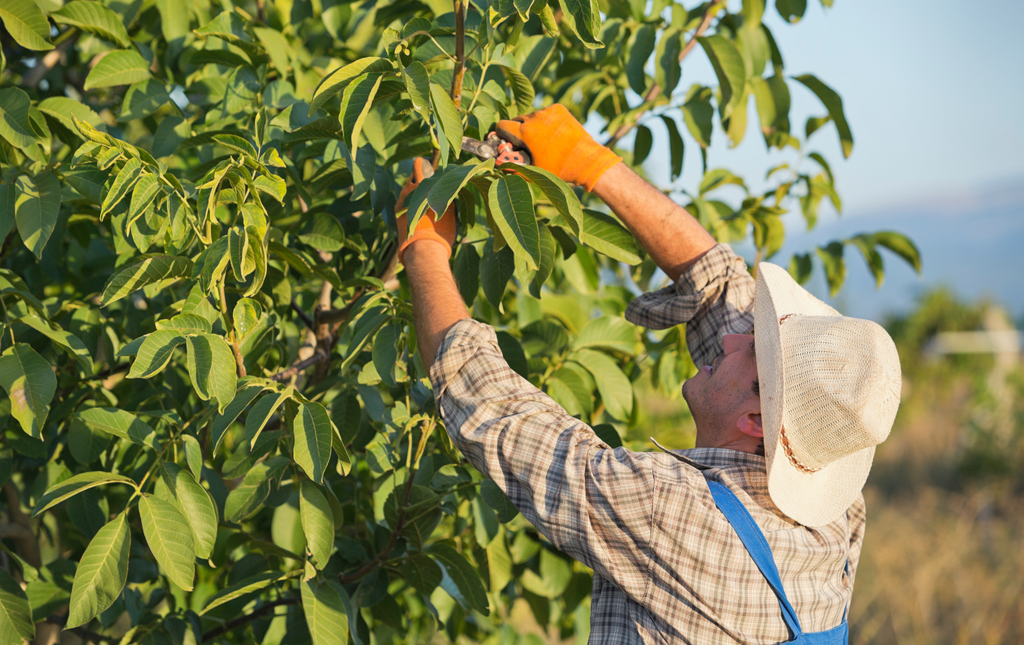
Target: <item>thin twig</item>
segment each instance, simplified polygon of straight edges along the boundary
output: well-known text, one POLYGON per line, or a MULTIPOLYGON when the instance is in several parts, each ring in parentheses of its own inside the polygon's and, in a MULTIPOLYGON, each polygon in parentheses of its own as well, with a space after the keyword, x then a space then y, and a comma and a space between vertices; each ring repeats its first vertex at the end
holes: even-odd
MULTIPOLYGON (((709 27, 714 14, 725 0, 714 0, 706 9, 701 22, 694 34, 681 51, 679 58, 680 63, 692 50, 700 37, 709 27)), ((604 145, 611 148, 624 136, 638 124, 635 118, 633 122, 622 124, 604 145)), ((660 96, 662 88, 655 82, 643 97, 643 103, 653 102, 660 96)))
POLYGON ((293 298, 289 306, 294 310, 304 323, 310 330, 314 330, 314 323, 312 319, 296 302, 293 298))
POLYGON ((202 638, 202 642, 208 642, 240 626, 244 625, 265 615, 273 612, 273 610, 280 606, 296 605, 300 601, 296 598, 282 598, 265 604, 251 613, 236 618, 226 623, 222 626, 203 633, 202 638))

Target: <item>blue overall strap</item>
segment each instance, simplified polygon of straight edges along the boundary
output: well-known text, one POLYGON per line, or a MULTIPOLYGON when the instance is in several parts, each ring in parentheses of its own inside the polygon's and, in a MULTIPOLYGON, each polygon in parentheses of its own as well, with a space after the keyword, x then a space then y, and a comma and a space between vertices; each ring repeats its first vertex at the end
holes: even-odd
POLYGON ((709 480, 708 485, 715 503, 734 529, 750 555, 778 598, 782 614, 794 640, 803 635, 797 616, 784 591, 780 575, 769 545, 763 533, 757 525, 748 511, 732 491, 721 483, 709 480))

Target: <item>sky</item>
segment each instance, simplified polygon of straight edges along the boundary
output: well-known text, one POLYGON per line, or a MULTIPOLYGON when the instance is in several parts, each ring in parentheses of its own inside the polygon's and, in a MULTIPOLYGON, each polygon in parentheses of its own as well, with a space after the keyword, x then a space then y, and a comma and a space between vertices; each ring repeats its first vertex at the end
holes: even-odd
MULTIPOLYGON (((893 229, 908 233, 921 247, 924 269, 919 279, 892 255, 886 257, 892 275, 877 293, 859 255, 848 248, 850 289, 833 303, 851 309, 851 314, 877 318, 886 310, 905 308, 926 285, 949 284, 963 297, 974 298, 988 294, 1003 302, 1017 317, 1024 313, 1024 263, 1015 258, 1024 242, 1024 109, 1024 41, 1017 27, 1024 22, 1024 1, 998 0, 984 3, 984 11, 950 0, 838 0, 827 10, 817 0, 808 0, 808 11, 798 24, 785 24, 772 7, 764 16, 780 47, 788 76, 811 72, 841 94, 855 140, 851 158, 843 160, 834 125, 828 124, 813 135, 803 152, 818 151, 830 162, 843 203, 842 217, 825 206, 817 229, 806 235, 800 215, 785 218, 789 240, 776 259, 785 265, 792 251, 805 251, 818 243, 866 230, 893 229)), ((723 132, 716 130, 709 154, 709 167, 726 167, 746 178, 752 191, 765 188, 764 171, 782 161, 794 162, 798 153, 767 153, 752 104, 748 132, 740 146, 730 150, 723 132)), ((791 81, 793 131, 802 133, 805 118, 827 113, 811 91, 791 81)), ((698 46, 684 62, 678 94, 694 83, 717 84, 712 68, 698 46)), ((673 186, 693 190, 700 183, 700 152, 689 137, 683 173, 673 186)), ((664 165, 647 163, 650 178, 662 187, 670 185, 664 165)), ((649 159, 667 158, 667 143, 653 126, 656 142, 649 159)), ((824 295, 824 281, 818 275, 809 288, 818 295, 824 295)), ((722 193, 728 202, 739 203, 740 193, 722 193)))

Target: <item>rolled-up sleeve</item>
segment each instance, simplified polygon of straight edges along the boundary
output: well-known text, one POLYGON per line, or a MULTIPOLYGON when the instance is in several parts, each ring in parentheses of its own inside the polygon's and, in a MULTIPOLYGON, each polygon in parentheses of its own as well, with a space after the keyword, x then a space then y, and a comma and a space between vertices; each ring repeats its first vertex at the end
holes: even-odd
POLYGON ((656 483, 652 455, 619 448, 612 451, 586 424, 571 416, 552 399, 510 369, 501 354, 493 328, 468 318, 451 327, 439 349, 430 373, 438 406, 448 434, 472 465, 500 486, 517 508, 552 544, 596 571, 636 598, 642 595, 646 582, 656 483))
POLYGON ((664 329, 686 323, 686 340, 693 361, 698 367, 711 364, 722 351, 722 336, 726 334, 750 334, 753 329, 753 301, 755 281, 748 272, 745 261, 724 244, 718 244, 686 271, 675 283, 662 289, 639 296, 630 303, 625 315, 630 322, 651 329, 664 329))

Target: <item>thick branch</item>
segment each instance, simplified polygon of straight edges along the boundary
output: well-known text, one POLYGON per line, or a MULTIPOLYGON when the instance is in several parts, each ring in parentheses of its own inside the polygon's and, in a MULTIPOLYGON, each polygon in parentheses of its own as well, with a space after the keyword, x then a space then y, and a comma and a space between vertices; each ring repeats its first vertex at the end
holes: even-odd
MULTIPOLYGON (((680 63, 687 56, 697 43, 698 39, 709 27, 714 14, 725 0, 714 0, 706 9, 701 22, 694 34, 681 51, 679 58, 680 63)), ((638 124, 635 119, 632 123, 626 123, 620 126, 612 136, 605 144, 609 148, 613 147, 618 141, 638 124)), ((643 103, 653 102, 659 97, 663 89, 655 82, 643 97, 643 103)))
POLYGON ((236 618, 226 623, 222 626, 203 633, 202 638, 202 642, 209 642, 238 627, 246 624, 263 616, 273 612, 276 607, 294 605, 298 604, 299 600, 296 598, 282 598, 265 604, 251 613, 236 618))
POLYGON ((309 330, 314 330, 314 322, 310 317, 296 302, 293 297, 290 304, 291 307, 297 314, 304 323, 309 330))

